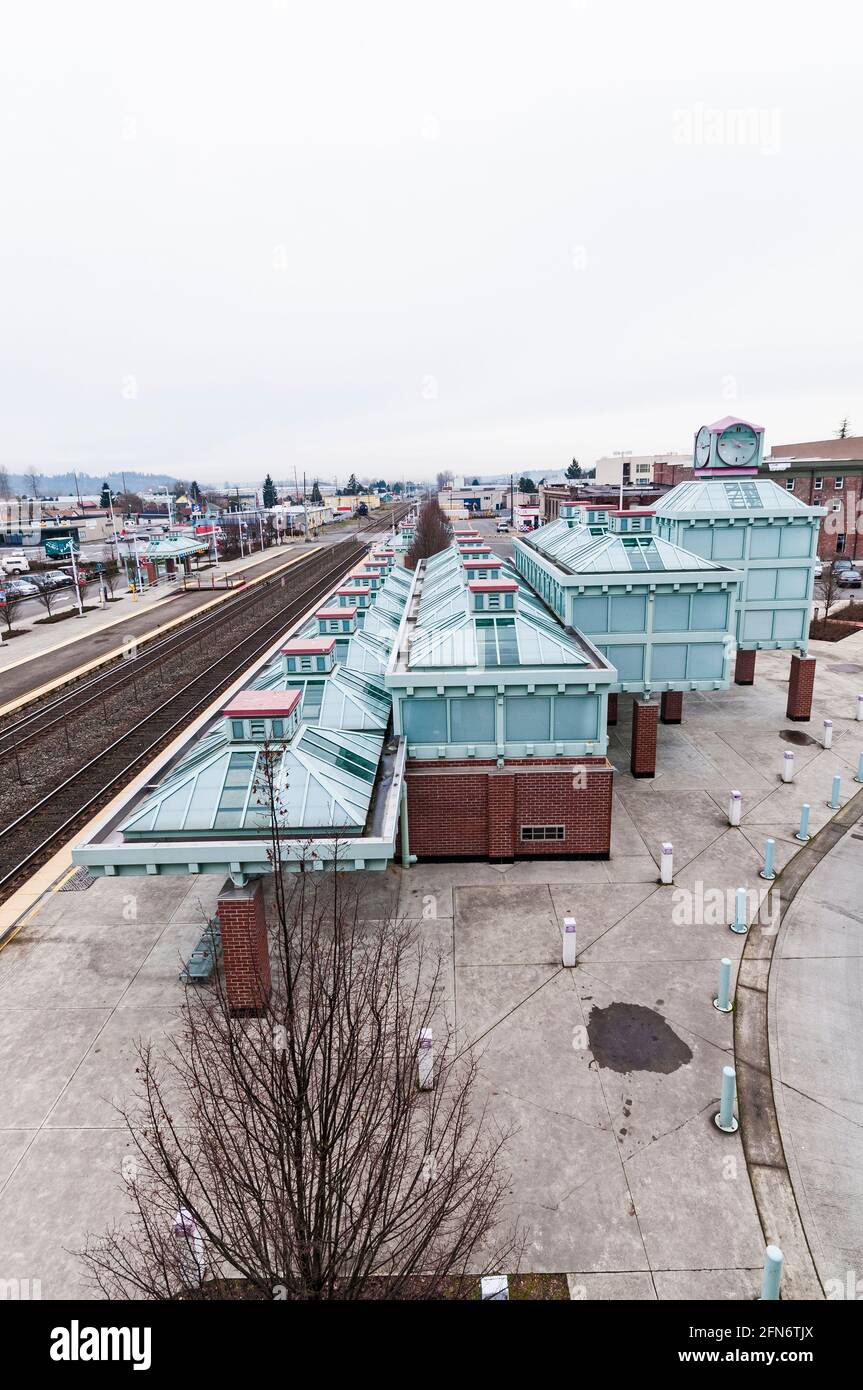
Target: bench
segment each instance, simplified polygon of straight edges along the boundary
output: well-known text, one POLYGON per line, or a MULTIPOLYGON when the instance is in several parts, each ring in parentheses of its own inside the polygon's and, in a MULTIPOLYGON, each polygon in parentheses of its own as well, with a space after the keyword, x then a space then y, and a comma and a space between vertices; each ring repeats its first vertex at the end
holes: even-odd
POLYGON ((216 965, 222 956, 222 946, 220 926, 216 918, 210 919, 200 939, 180 973, 180 980, 184 983, 208 981, 216 965))

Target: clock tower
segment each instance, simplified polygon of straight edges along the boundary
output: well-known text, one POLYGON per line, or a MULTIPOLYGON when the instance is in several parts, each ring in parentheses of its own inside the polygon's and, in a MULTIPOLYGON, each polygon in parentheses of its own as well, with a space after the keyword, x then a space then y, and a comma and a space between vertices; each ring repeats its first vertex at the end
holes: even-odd
POLYGON ((764 431, 762 427, 735 417, 727 416, 709 425, 703 426, 695 433, 693 463, 696 476, 743 476, 757 474, 763 458, 764 431))

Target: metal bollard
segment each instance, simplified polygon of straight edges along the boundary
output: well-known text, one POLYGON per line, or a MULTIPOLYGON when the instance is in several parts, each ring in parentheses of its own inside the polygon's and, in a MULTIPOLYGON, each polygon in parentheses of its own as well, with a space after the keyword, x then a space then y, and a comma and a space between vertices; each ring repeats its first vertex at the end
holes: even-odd
POLYGON ((856 720, 859 722, 863 721, 863 693, 858 693, 856 707, 856 720))
POLYGON ((563 921, 563 932, 562 963, 565 968, 573 967, 577 964, 576 927, 576 919, 572 917, 565 917, 563 921))
POLYGON ((746 918, 746 889, 742 887, 737 887, 735 894, 735 906, 734 921, 730 925, 730 929, 737 934, 745 934, 748 929, 746 918))
POLYGON ((719 1113, 713 1117, 717 1127, 725 1133, 735 1133, 738 1128, 738 1121, 734 1115, 735 1075, 735 1069, 727 1064, 723 1069, 722 1087, 719 1113))
POLYGON ((673 880, 673 846, 671 842, 664 842, 661 846, 660 873, 660 882, 666 885, 670 885, 673 880))
POLYGON ((772 838, 768 838, 765 843, 765 854, 764 865, 760 873, 760 877, 767 880, 773 880, 775 877, 774 865, 775 849, 775 842, 772 838))
POLYGON ((786 751, 783 755, 782 771, 781 776, 783 783, 789 783, 793 780, 794 772, 794 755, 793 751, 786 751))
POLYGON ((863 751, 858 756, 858 763, 857 772, 854 779, 856 783, 863 783, 863 751))
POLYGON ((810 840, 809 830, 810 805, 804 802, 801 809, 799 830, 794 837, 803 844, 810 840))
POLYGON ((720 1012, 727 1013, 732 1011, 732 1006, 730 1000, 731 960, 723 957, 720 962, 720 970, 718 991, 712 1005, 720 1012))
POLYGON ((764 1266, 761 1293, 760 1297, 761 1301, 778 1301, 780 1296, 780 1288, 784 1259, 782 1251, 776 1245, 768 1245, 765 1251, 764 1266))
POLYGON ((420 1030, 418 1045, 418 1087, 422 1090, 431 1090, 434 1084, 433 1073, 434 1060, 433 1055, 433 1042, 432 1031, 429 1027, 420 1030))
POLYGON ((742 800, 740 791, 736 790, 731 790, 730 797, 728 815, 728 822, 730 827, 739 827, 741 822, 742 800))
POLYGON ((831 800, 827 804, 830 809, 835 810, 840 808, 841 780, 841 774, 836 774, 832 780, 831 800))
POLYGON ((833 724, 832 720, 826 719, 823 723, 824 734, 823 737, 823 749, 828 750, 832 747, 833 731, 833 724))

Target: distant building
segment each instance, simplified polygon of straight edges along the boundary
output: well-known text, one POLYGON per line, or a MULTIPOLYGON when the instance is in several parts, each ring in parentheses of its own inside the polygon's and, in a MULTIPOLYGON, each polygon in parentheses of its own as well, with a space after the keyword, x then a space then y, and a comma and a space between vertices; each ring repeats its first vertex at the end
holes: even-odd
POLYGON ((602 484, 619 486, 622 472, 624 484, 649 484, 655 481, 657 468, 662 465, 672 466, 676 464, 691 465, 692 457, 690 452, 680 452, 673 451, 655 454, 614 456, 604 456, 596 461, 595 470, 595 482, 602 484))

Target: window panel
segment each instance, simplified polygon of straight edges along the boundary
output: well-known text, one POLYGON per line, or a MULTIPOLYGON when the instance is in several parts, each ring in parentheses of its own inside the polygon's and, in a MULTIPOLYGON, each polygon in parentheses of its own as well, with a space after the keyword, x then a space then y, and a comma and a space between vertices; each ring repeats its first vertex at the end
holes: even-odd
POLYGON ((690 646, 686 677, 693 680, 704 679, 721 679, 723 671, 724 649, 723 644, 715 643, 698 643, 690 646))
POLYGON ((685 594, 663 594, 656 597, 654 606, 653 627, 654 632, 673 631, 686 631, 689 627, 689 608, 690 604, 689 595, 685 594))
POLYGON ((508 741, 547 741, 550 737, 551 702, 548 697, 526 696, 508 696, 505 700, 505 736, 508 741))
POLYGON ((423 699, 414 698, 403 701, 403 713, 405 734, 409 742, 430 743, 445 743, 447 739, 447 701, 439 698, 423 699))
POLYGON ((691 627, 693 631, 712 630, 725 630, 727 621, 728 597, 726 593, 701 593, 693 595, 692 604, 691 627))
POLYGON ((489 743, 495 741, 495 699, 479 697, 451 698, 449 702, 450 722, 450 740, 455 743, 489 743))
POLYGON ((559 740, 591 740, 597 738, 599 701, 596 695, 576 696, 557 695, 554 700, 554 739, 559 740))
POLYGON ((610 607, 610 617, 611 625, 609 630, 615 632, 638 633, 644 632, 646 624, 646 598, 642 595, 622 595, 612 597, 610 607))
POLYGON ((713 558, 717 560, 730 560, 743 558, 744 532, 735 527, 717 528, 714 533, 713 558))
POLYGON ((686 644, 668 643, 657 643, 652 646, 651 663, 651 679, 658 680, 681 680, 685 678, 687 649, 686 644))
POLYGON ((609 646, 607 650, 607 655, 610 662, 617 668, 620 681, 637 680, 643 676, 644 664, 644 645, 637 643, 623 645, 609 646))

